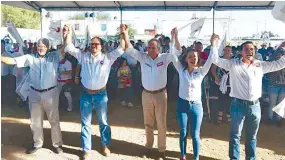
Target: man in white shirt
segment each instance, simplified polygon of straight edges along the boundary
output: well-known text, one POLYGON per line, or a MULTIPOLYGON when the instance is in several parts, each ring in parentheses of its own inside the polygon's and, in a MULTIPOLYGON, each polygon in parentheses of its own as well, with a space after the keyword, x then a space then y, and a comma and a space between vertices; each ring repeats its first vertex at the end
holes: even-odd
POLYGON ((78 60, 81 67, 81 71, 80 75, 83 88, 83 92, 80 98, 80 108, 81 120, 82 124, 81 135, 83 155, 84 160, 90 159, 91 143, 91 128, 92 112, 93 108, 95 109, 97 118, 99 125, 101 137, 101 141, 103 148, 103 153, 106 157, 110 155, 110 151, 108 147, 111 141, 111 129, 108 123, 107 118, 107 114, 108 108, 107 104, 108 100, 106 86, 108 79, 111 67, 115 60, 123 54, 124 44, 120 43, 122 45, 111 52, 106 54, 101 52, 104 45, 104 43, 102 39, 98 37, 92 37, 90 46, 90 52, 83 53, 78 49, 76 49, 72 43, 71 32, 71 27, 66 25, 64 31, 67 32, 67 38, 64 43, 68 45, 65 49, 65 51, 72 55, 78 60))
POLYGON ((164 159, 165 155, 166 143, 166 134, 167 128, 166 124, 167 106, 167 94, 166 90, 167 74, 167 66, 172 60, 171 54, 159 53, 161 48, 159 40, 155 39, 152 39, 148 42, 147 53, 142 53, 133 48, 130 42, 128 32, 127 32, 123 32, 126 45, 126 49, 125 53, 131 56, 135 59, 140 62, 141 66, 143 91, 142 96, 143 111, 144 117, 144 121, 146 136, 146 150, 143 154, 143 157, 148 157, 151 153, 151 149, 153 145, 154 139, 153 130, 154 132, 154 123, 156 119, 158 131, 158 149, 159 153, 158 155, 158 159, 164 159))
MULTIPOLYGON (((219 67, 229 71, 230 77, 230 83, 231 89, 230 96, 233 97, 230 112, 232 120, 231 123, 230 135, 229 150, 229 155, 230 159, 235 160, 240 160, 240 142, 242 130, 244 124, 246 131, 246 137, 245 148, 246 158, 251 160, 256 159, 256 152, 257 134, 261 117, 261 112, 259 100, 262 94, 262 78, 265 73, 272 72, 285 68, 285 55, 280 59, 276 61, 270 62, 260 61, 254 59, 255 52, 255 48, 252 42, 248 41, 242 44, 241 59, 233 59, 229 60, 225 59, 217 58, 214 63, 219 67)), ((281 47, 285 46, 285 41, 281 46, 281 47)), ((213 52, 217 54, 217 51, 213 52)))

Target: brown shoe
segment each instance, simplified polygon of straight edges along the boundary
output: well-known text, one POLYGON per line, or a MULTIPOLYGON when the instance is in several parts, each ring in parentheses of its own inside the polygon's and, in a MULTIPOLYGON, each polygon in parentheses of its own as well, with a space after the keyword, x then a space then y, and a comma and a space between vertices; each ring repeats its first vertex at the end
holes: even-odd
POLYGON ((107 146, 104 146, 103 149, 103 155, 108 157, 109 155, 110 157, 111 152, 107 146))
POLYGON ((151 157, 152 151, 150 148, 145 148, 143 152, 142 153, 142 158, 146 159, 147 158, 151 157))
POLYGON ((85 160, 91 160, 91 154, 88 152, 83 152, 82 159, 85 160))
POLYGON ((165 152, 158 152, 158 156, 157 160, 164 160, 165 158, 165 152))

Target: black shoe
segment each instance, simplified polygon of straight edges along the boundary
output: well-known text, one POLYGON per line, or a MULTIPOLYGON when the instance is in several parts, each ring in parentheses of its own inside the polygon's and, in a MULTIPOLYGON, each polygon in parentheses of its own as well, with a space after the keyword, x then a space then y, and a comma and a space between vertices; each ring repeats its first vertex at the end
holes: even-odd
POLYGON ((147 149, 146 147, 144 152, 142 152, 142 158, 149 158, 151 156, 152 152, 152 150, 148 148, 147 149))
POLYGON ((39 151, 37 150, 43 147, 37 147, 37 148, 33 146, 32 147, 27 149, 26 152, 26 154, 32 154, 36 152, 37 151, 39 151))
POLYGON ((54 148, 54 152, 57 154, 59 154, 63 153, 62 146, 58 146, 60 147, 54 148))

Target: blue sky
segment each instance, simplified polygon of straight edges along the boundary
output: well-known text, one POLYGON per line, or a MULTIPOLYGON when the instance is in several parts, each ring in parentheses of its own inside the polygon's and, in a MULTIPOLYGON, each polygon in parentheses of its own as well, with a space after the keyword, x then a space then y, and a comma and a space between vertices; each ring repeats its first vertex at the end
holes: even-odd
MULTIPOLYGON (((272 15, 270 10, 264 10, 260 11, 216 11, 216 18, 229 18, 233 19, 229 27, 224 21, 219 20, 215 21, 215 32, 219 34, 223 34, 225 29, 230 28, 230 37, 238 37, 251 36, 251 35, 261 31, 267 30, 279 35, 283 38, 285 38, 285 24, 282 22, 274 19, 272 15), (226 28, 223 27, 226 26, 226 28)), ((194 12, 197 17, 204 17, 208 18, 205 23, 203 28, 199 36, 203 37, 212 33, 212 11, 206 12, 176 11, 177 12, 167 11, 149 11, 151 12, 143 11, 124 11, 123 14, 123 20, 133 20, 137 23, 143 28, 151 28, 158 23, 162 27, 166 30, 170 30, 172 28, 177 26, 178 28, 190 22, 191 21, 187 22, 192 16, 194 12)), ((80 13, 84 14, 84 12, 60 12, 60 19, 67 19, 68 16, 72 14, 76 14, 80 13)), ((120 12, 114 12, 109 12, 112 18, 117 16, 117 19, 120 19, 120 12)))

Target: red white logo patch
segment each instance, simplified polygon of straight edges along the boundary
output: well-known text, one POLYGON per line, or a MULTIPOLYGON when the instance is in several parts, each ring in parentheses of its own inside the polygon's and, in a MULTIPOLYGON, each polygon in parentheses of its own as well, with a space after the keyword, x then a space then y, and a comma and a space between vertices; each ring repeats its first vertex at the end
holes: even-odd
POLYGON ((163 64, 163 62, 159 62, 161 63, 157 63, 157 67, 164 65, 163 64))

